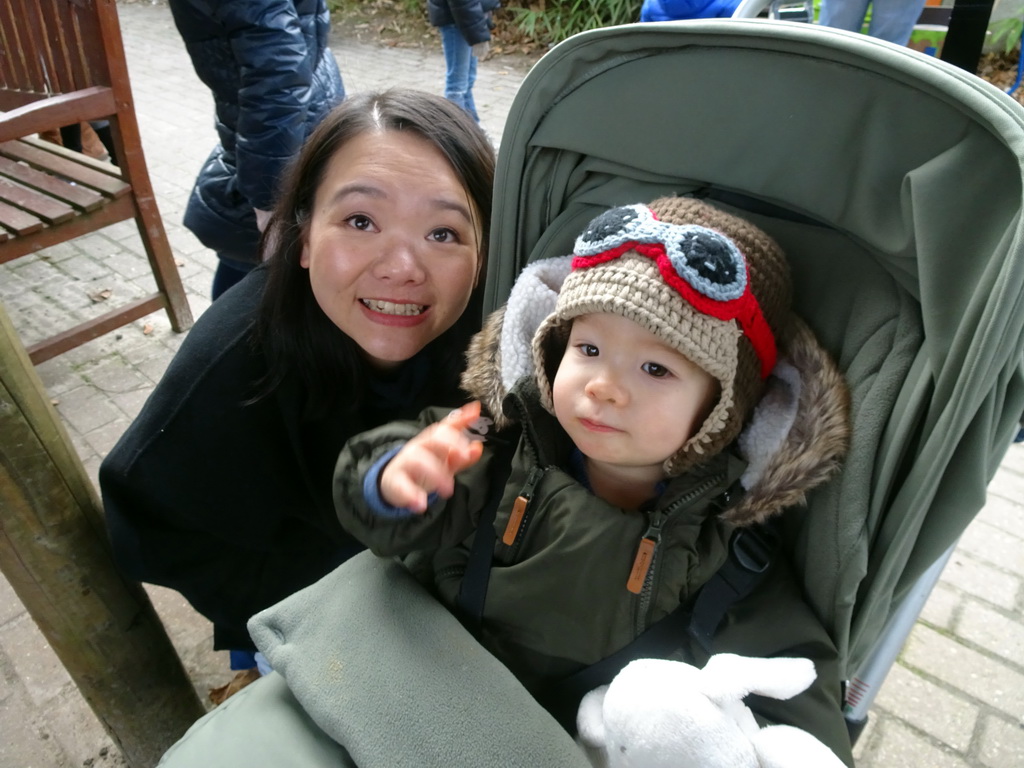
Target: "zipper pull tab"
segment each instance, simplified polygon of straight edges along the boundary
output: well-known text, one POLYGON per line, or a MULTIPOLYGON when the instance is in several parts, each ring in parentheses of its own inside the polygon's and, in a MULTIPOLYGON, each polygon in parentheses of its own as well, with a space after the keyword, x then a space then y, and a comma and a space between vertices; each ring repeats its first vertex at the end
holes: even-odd
POLYGON ((647 574, 653 561, 653 555, 658 541, 645 536, 640 542, 627 583, 627 590, 634 594, 640 594, 646 579, 647 574))
POLYGON ((507 525, 502 537, 502 543, 507 546, 512 546, 515 542, 526 513, 527 508, 535 486, 543 474, 541 470, 535 467, 531 471, 522 491, 514 503, 507 525))
POLYGON ((634 594, 640 594, 642 590, 654 558, 656 548, 660 540, 661 528, 663 523, 662 516, 657 513, 652 513, 647 530, 639 544, 626 586, 628 591, 634 594))

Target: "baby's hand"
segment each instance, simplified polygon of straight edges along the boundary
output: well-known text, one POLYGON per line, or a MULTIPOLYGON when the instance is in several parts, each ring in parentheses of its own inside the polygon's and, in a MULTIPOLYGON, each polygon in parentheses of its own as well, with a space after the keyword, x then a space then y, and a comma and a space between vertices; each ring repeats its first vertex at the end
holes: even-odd
POLYGON ((464 431, 480 417, 481 403, 474 401, 449 414, 445 419, 426 428, 404 446, 385 467, 380 477, 380 490, 383 500, 392 506, 405 508, 417 513, 426 511, 428 495, 435 492, 444 498, 450 497, 454 491, 454 475, 477 462, 482 453, 482 444, 477 440, 470 439, 464 431))

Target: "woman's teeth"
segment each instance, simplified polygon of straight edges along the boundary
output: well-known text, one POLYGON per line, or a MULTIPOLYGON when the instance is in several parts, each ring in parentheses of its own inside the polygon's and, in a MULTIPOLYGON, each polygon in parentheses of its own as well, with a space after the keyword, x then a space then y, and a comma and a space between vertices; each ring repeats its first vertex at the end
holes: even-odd
POLYGON ((399 304, 387 301, 375 300, 367 300, 363 299, 362 303, 369 308, 375 311, 386 314, 405 316, 421 314, 426 308, 424 305, 412 304, 399 304))

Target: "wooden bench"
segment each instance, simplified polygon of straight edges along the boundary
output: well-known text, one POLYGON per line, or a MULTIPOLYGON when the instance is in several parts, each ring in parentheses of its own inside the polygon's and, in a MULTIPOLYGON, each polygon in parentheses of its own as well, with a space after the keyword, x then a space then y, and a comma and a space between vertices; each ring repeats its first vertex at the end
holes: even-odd
POLYGON ((189 329, 193 320, 155 200, 142 149, 120 33, 115 0, 1 0, 0 5, 0 50, 4 61, 0 71, 0 265, 124 220, 135 219, 156 283, 156 292, 71 327, 28 348, 28 353, 36 364, 153 312, 165 309, 175 332, 189 329), (117 166, 36 138, 40 132, 88 121, 108 120, 117 166))

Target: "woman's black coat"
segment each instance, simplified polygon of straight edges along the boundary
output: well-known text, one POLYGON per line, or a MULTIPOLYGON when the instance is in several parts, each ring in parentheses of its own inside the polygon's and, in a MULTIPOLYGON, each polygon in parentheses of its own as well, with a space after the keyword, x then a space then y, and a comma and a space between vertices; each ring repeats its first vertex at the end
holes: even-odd
POLYGON ((258 268, 213 303, 195 323, 143 409, 102 463, 99 476, 108 529, 117 565, 131 578, 176 589, 213 623, 216 649, 253 649, 246 627, 247 618, 322 577, 362 547, 340 527, 332 496, 334 464, 345 441, 356 433, 398 418, 411 418, 431 402, 456 405, 466 400, 457 387, 457 370, 449 377, 435 375, 443 348, 436 343, 404 366, 422 374, 387 382, 371 382, 371 390, 356 414, 347 413, 346 403, 317 418, 305 418, 306 393, 297 376, 289 377, 269 396, 251 404, 255 383, 268 372, 265 357, 253 342, 254 323, 266 281, 266 270, 258 268))

